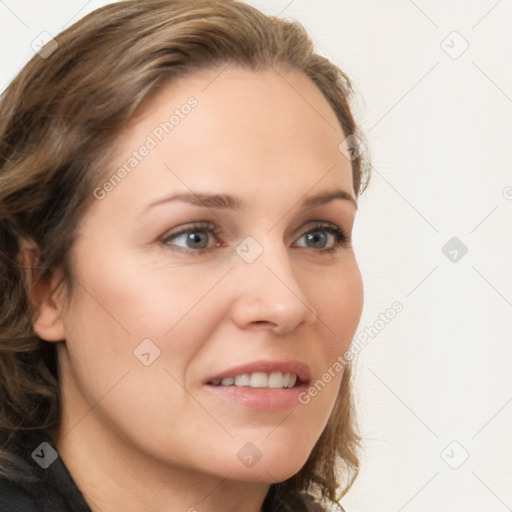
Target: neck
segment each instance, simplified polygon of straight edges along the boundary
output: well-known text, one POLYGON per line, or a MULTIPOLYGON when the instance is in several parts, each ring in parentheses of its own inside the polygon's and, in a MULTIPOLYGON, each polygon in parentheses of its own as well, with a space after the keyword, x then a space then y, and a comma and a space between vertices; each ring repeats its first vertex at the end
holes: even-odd
POLYGON ((120 510, 127 512, 165 512, 172 510, 187 512, 237 512, 241 510, 245 512, 261 512, 263 502, 269 488, 268 484, 257 482, 248 482, 232 480, 229 475, 215 475, 203 473, 190 468, 173 466, 165 461, 154 458, 142 452, 127 440, 119 438, 111 432, 105 433, 94 420, 94 411, 79 424, 63 421, 53 440, 62 459, 79 489, 93 512, 112 512, 120 510))

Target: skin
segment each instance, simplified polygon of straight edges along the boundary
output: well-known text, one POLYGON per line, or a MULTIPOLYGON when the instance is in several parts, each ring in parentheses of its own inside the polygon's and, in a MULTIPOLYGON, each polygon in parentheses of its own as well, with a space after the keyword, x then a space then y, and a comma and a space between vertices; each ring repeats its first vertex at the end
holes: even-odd
POLYGON ((219 75, 219 70, 202 71, 172 83, 151 100, 113 150, 111 172, 118 168, 155 128, 192 95, 199 103, 103 200, 96 200, 81 220, 71 259, 76 290, 67 305, 62 290, 50 291, 54 281, 38 288, 39 315, 33 327, 42 339, 58 343, 63 419, 53 439, 62 458, 93 511, 220 511, 259 511, 270 484, 290 477, 303 466, 330 416, 341 381, 341 372, 308 404, 276 412, 254 411, 214 396, 203 387, 202 380, 233 366, 261 359, 282 360, 298 359, 309 365, 313 383, 346 351, 359 323, 363 300, 362 281, 350 241, 356 208, 350 200, 336 199, 310 209, 301 208, 302 199, 339 188, 354 198, 350 163, 337 149, 345 137, 327 101, 309 78, 297 71, 250 71, 231 66, 219 75), (233 194, 244 204, 242 209, 204 207, 179 201, 163 203, 142 213, 153 202, 172 193, 233 194), (202 234, 209 246, 201 253, 182 236, 170 238, 169 231, 202 220, 220 229, 220 235, 202 234), (320 240, 332 247, 335 237, 315 225, 314 220, 345 230, 348 240, 327 253, 305 235, 320 232, 320 240), (264 250, 254 262, 246 263, 234 249, 247 236, 252 236, 264 250), (147 337, 159 348, 160 356, 147 367, 132 352, 147 337), (236 454, 249 441, 263 454, 253 467, 245 467, 236 454))

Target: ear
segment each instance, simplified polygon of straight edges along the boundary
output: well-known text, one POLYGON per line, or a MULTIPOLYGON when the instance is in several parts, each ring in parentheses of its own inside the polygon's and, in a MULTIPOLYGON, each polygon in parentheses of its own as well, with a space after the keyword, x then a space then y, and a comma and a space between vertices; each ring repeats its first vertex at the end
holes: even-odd
POLYGON ((42 277, 36 282, 33 281, 33 274, 32 267, 38 264, 39 256, 39 250, 36 243, 30 240, 25 239, 21 239, 18 255, 18 261, 24 268, 30 291, 30 299, 36 310, 36 316, 32 323, 34 332, 43 340, 52 342, 65 340, 65 331, 64 324, 62 320, 62 302, 56 288, 63 273, 56 271, 51 273, 51 277, 42 277))

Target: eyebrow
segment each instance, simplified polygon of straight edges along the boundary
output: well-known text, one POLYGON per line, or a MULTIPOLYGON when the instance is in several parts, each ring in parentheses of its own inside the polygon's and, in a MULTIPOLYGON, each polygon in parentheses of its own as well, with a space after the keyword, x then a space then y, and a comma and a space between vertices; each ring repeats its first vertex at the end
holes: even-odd
POLYGON ((353 196, 347 192, 343 190, 339 189, 334 190, 326 193, 322 193, 318 195, 307 198, 301 203, 302 208, 311 208, 322 205, 337 199, 347 201, 351 203, 357 211, 358 205, 357 200, 353 196))
MULTIPOLYGON (((242 200, 234 196, 226 194, 188 193, 179 193, 156 200, 145 207, 140 213, 145 213, 149 210, 158 205, 171 202, 180 201, 206 208, 242 210, 245 206, 242 200)), ((336 189, 331 191, 321 193, 317 195, 306 198, 299 205, 304 209, 313 208, 330 202, 334 200, 340 200, 347 201, 353 205, 357 211, 358 205, 357 200, 349 193, 341 189, 336 189)))

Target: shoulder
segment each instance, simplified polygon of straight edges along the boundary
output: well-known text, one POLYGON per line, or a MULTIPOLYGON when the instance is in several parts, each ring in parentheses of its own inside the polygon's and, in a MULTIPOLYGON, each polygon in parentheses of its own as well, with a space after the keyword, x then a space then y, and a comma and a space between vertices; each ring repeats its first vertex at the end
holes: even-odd
POLYGON ((0 512, 91 512, 82 495, 57 452, 50 438, 39 432, 25 441, 25 451, 17 455, 18 463, 10 467, 10 471, 0 477, 0 512))
POLYGON ((44 512, 52 510, 67 511, 66 504, 61 500, 55 500, 55 495, 43 487, 40 482, 21 482, 6 478, 0 478, 0 500, 2 512, 44 512))
POLYGON ((29 512, 38 511, 37 504, 32 497, 28 495, 20 486, 13 481, 5 478, 0 478, 0 494, 1 512, 29 512))

